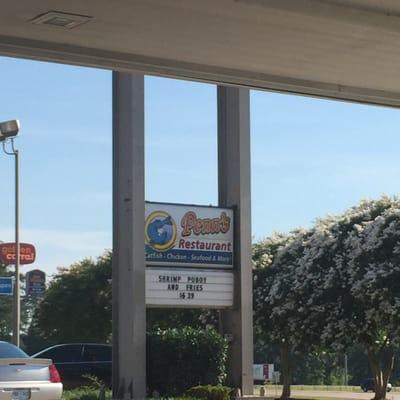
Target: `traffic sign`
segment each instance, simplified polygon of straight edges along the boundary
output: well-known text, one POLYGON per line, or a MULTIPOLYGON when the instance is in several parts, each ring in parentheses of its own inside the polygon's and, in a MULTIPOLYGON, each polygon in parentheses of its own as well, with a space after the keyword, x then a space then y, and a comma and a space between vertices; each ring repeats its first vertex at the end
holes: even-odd
POLYGON ((13 293, 13 284, 14 278, 12 277, 0 277, 0 295, 12 295, 13 293))

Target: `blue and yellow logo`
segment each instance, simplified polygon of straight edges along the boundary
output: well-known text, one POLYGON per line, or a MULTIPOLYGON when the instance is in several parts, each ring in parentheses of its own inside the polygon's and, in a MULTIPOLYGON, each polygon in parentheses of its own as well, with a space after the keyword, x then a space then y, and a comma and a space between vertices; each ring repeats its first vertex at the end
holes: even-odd
POLYGON ((163 211, 155 211, 150 214, 146 219, 145 224, 145 238, 146 244, 153 248, 154 250, 159 251, 166 251, 173 247, 176 241, 177 231, 176 223, 168 213, 163 211))

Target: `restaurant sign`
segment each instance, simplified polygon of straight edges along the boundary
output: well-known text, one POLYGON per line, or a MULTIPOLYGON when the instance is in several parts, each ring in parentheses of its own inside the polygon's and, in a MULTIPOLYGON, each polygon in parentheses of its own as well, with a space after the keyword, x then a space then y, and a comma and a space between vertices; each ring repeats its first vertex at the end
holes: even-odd
MULTIPOLYGON (((16 243, 0 243, 0 262, 6 265, 15 264, 16 258, 16 243)), ((35 248, 32 244, 24 243, 20 243, 20 264, 29 264, 34 263, 36 256, 36 252, 35 248)))
POLYGON ((150 266, 169 266, 208 268, 214 269, 223 268, 233 268, 233 210, 224 208, 196 206, 147 202, 145 213, 145 242, 146 264, 150 266))

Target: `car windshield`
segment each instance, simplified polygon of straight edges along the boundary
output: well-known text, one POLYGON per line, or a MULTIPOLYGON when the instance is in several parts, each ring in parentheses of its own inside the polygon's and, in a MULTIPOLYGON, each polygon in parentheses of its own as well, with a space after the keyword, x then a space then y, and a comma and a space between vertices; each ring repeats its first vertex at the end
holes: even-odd
POLYGON ((0 358, 27 358, 28 356, 26 353, 17 347, 9 343, 4 342, 0 342, 0 358))

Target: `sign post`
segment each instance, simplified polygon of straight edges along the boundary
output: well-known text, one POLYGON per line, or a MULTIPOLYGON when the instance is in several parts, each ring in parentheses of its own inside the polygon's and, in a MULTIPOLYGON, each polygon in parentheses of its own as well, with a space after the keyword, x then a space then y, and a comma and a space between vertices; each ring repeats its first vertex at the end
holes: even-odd
POLYGON ((144 399, 146 394, 146 344, 145 273, 144 238, 143 232, 144 222, 144 75, 113 72, 113 242, 112 279, 113 305, 112 309, 113 327, 113 347, 112 378, 113 400, 144 399))
POLYGON ((253 395, 253 330, 251 237, 250 144, 250 119, 249 90, 245 88, 218 86, 217 90, 218 104, 218 177, 219 205, 223 207, 235 207, 235 227, 234 238, 236 251, 235 258, 235 303, 233 309, 221 312, 221 325, 224 333, 232 335, 233 339, 230 348, 230 352, 228 360, 228 374, 231 386, 242 389, 242 395, 253 395))
POLYGON ((163 205, 159 203, 149 203, 145 208, 144 195, 144 75, 113 72, 113 328, 113 400, 144 398, 146 390, 146 359, 145 355, 146 299, 149 306, 160 307, 212 307, 223 308, 221 319, 225 335, 232 338, 229 361, 230 381, 237 388, 242 388, 244 395, 253 394, 252 367, 253 362, 252 321, 252 283, 250 205, 250 147, 249 90, 218 86, 218 154, 219 204, 223 209, 193 206, 163 205), (235 212, 235 227, 233 223, 233 208, 235 212))

